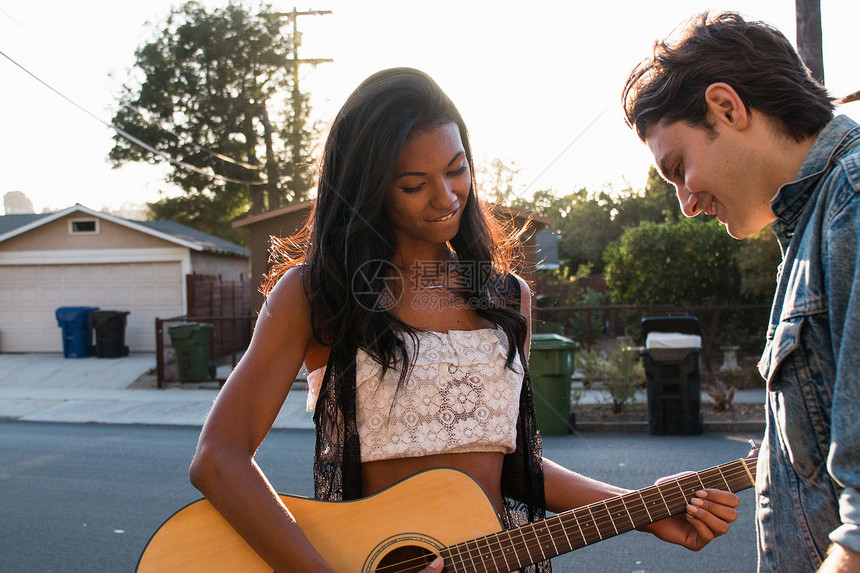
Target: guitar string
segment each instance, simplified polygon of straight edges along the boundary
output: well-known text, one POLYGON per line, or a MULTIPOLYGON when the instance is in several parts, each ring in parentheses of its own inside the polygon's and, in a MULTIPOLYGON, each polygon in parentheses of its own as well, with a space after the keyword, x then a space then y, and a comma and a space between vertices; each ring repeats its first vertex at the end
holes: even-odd
MULTIPOLYGON (((585 506, 565 513, 535 525, 531 526, 535 531, 534 537, 538 540, 536 544, 534 540, 528 540, 524 538, 523 542, 518 545, 522 546, 524 542, 527 553, 532 553, 527 549, 532 546, 543 555, 543 558, 546 558, 546 551, 543 550, 544 543, 541 542, 541 537, 545 538, 549 537, 553 545, 556 550, 556 554, 561 554, 555 546, 554 537, 558 537, 557 534, 552 533, 552 529, 560 527, 565 537, 569 540, 567 530, 564 526, 564 519, 558 519, 558 517, 568 518, 572 516, 576 513, 583 513, 585 506)), ((744 478, 743 473, 747 473, 745 468, 740 472, 733 468, 731 473, 722 474, 722 468, 712 468, 711 471, 706 470, 702 472, 681 478, 671 482, 667 482, 658 486, 651 486, 645 489, 656 492, 661 499, 665 497, 660 490, 660 488, 682 485, 685 487, 692 485, 692 482, 697 481, 701 482, 700 475, 708 479, 711 477, 716 480, 716 474, 720 474, 720 480, 725 481, 723 477, 728 476, 739 487, 746 486, 748 480, 744 478), (739 475, 741 479, 738 480, 739 475), (706 474, 712 474, 711 476, 706 474)), ((637 520, 647 514, 650 522, 652 522, 669 516, 668 513, 657 518, 653 518, 647 511, 646 507, 646 512, 638 511, 634 511, 633 515, 635 515, 637 520)), ((605 505, 607 512, 610 508, 608 504, 613 503, 617 506, 621 505, 627 510, 626 505, 618 497, 611 500, 606 500, 610 503, 599 502, 591 505, 605 505)), ((592 520, 595 530, 598 534, 598 536, 602 538, 600 527, 606 525, 607 520, 592 520)), ((469 542, 478 544, 483 542, 490 546, 494 543, 499 546, 499 541, 491 541, 487 543, 485 539, 469 542)), ((588 525, 584 530, 582 526, 576 526, 582 536, 586 546, 589 542, 585 540, 584 531, 590 527, 588 525)), ((686 495, 673 501, 674 506, 676 501, 686 505, 686 495)), ((493 558, 494 564, 498 561, 496 554, 496 550, 491 550, 490 556, 493 558)), ((505 561, 507 566, 507 559, 504 554, 504 549, 501 549, 502 553, 502 557, 505 561)), ((689 487, 691 494, 700 488, 689 487)), ((574 543, 567 542, 570 549, 574 549, 574 543)), ((634 524, 633 520, 629 520, 631 527, 625 531, 632 529, 634 524)), ((671 492, 669 497, 677 497, 677 493, 671 492)), ((567 525, 576 525, 582 519, 578 519, 573 523, 567 525)), ((638 492, 632 492, 624 495, 627 496, 638 492)), ((613 530, 617 527, 613 524, 613 530)), ((517 565, 523 566, 522 562, 517 565)), ((683 506, 677 509, 682 510, 683 506)), ((502 534, 496 534, 497 537, 502 534)), ((600 539, 591 542, 599 541, 600 539)), ((611 521, 611 514, 609 518, 611 521)), ((626 512, 630 515, 629 511, 626 512)))
MULTIPOLYGON (((658 486, 652 486, 646 489, 656 490, 660 497, 664 497, 658 489, 667 487, 665 486, 689 487, 691 494, 699 488, 689 486, 694 485, 693 481, 699 481, 700 485, 704 485, 699 477, 700 475, 708 479, 711 477, 716 480, 716 475, 720 473, 720 479, 725 482, 725 477, 728 476, 739 489, 744 489, 740 486, 747 486, 748 478, 744 478, 743 474, 738 472, 734 467, 731 472, 723 473, 721 468, 717 468, 710 472, 702 472, 681 478, 672 482, 667 482, 658 486), (712 474, 710 477, 706 473, 712 474), (741 479, 738 479, 739 475, 741 479)), ((540 540, 541 537, 549 537, 557 554, 561 554, 557 549, 554 539, 559 535, 552 533, 553 528, 557 529, 560 527, 565 537, 569 540, 567 530, 564 526, 564 521, 552 517, 551 519, 532 526, 535 529, 538 542, 536 547, 546 559, 546 551, 542 549, 543 544, 540 540)), ((617 497, 612 500, 606 500, 610 502, 608 503, 599 502, 595 505, 604 505, 607 511, 610 510, 610 504, 613 502, 617 510, 619 505, 624 507, 626 512, 630 515, 625 503, 621 502, 617 497)), ((600 527, 606 524, 606 520, 592 520, 598 535, 602 537, 600 531, 600 527)), ((664 517, 668 517, 668 513, 664 516, 658 518, 654 518, 646 511, 649 518, 648 522, 652 522, 664 517)), ((684 505, 686 504, 686 494, 682 497, 676 500, 684 505)), ((638 518, 645 515, 640 511, 634 511, 634 515, 638 518)), ((626 526, 622 526, 626 530, 632 529, 634 524, 632 518, 628 520, 630 523, 630 528, 626 529, 626 526)), ((534 541, 525 541, 530 547, 535 547, 534 541)), ((582 513, 583 508, 577 508, 573 513, 582 513)), ((568 542, 568 546, 573 549, 575 544, 568 542)), ((497 559, 494 554, 490 553, 495 563, 497 559)), ((677 497, 677 494, 670 492, 670 497, 677 497)), ((507 560, 502 549, 502 556, 507 564, 507 560)), ((577 527, 580 533, 584 533, 582 527, 577 527)), ((587 545, 588 543, 583 534, 583 540, 587 545)), ((627 496, 637 492, 632 492, 624 495, 627 496)), ((743 473, 747 471, 742 465, 743 473)), ((613 522, 613 529, 617 529, 613 522)), ((683 489, 678 490, 683 494, 683 489)), ((677 501, 673 500, 673 506, 677 501)), ((683 506, 677 509, 682 510, 683 506)), ((571 524, 576 526, 576 523, 571 524)), ((550 546, 546 545, 547 549, 550 546)))
MULTIPOLYGON (((612 498, 592 505, 592 507, 603 506, 608 514, 605 519, 593 519, 586 523, 585 528, 581 526, 576 527, 584 540, 585 529, 590 529, 592 525, 599 538, 603 537, 602 531, 606 529, 607 537, 612 535, 612 531, 608 531, 607 523, 611 523, 613 530, 617 529, 617 518, 612 517, 612 511, 622 516, 626 513, 628 517, 627 521, 631 527, 635 525, 634 521, 652 522, 669 516, 670 512, 655 518, 647 509, 647 504, 642 506, 642 510, 636 509, 631 514, 626 502, 632 500, 633 494, 638 495, 644 493, 648 495, 652 502, 658 497, 661 501, 667 499, 662 490, 667 486, 678 487, 682 497, 674 492, 668 492, 673 504, 679 503, 683 504, 676 513, 680 512, 686 504, 687 496, 682 489, 689 489, 691 495, 700 488, 693 486, 695 481, 701 482, 700 475, 708 479, 705 471, 697 475, 685 476, 683 478, 627 494, 618 498, 612 498), (647 514, 648 520, 644 520, 647 514)), ((711 472, 714 478, 720 473, 720 480, 725 482, 724 477, 729 477, 739 490, 749 486, 749 479, 743 475, 746 471, 742 465, 741 472, 733 468, 731 473, 723 473, 720 468, 711 472)), ((577 518, 575 522, 569 525, 577 525, 585 521, 574 514, 584 514, 583 508, 577 508, 559 515, 563 518, 556 521, 566 533, 564 520, 571 516, 577 518)), ((555 525, 556 518, 552 518, 536 526, 548 530, 555 525)), ((638 506, 638 501, 633 503, 638 506)), ((628 526, 622 524, 622 528, 628 526)))
MULTIPOLYGON (((551 537, 555 535, 550 531, 556 525, 560 526, 565 534, 565 537, 569 539, 566 528, 564 526, 564 520, 572 516, 575 517, 574 513, 582 513, 583 508, 579 508, 570 511, 540 523, 532 526, 535 530, 539 548, 543 545, 540 541, 541 536, 545 537, 548 535, 551 537), (561 515, 563 519, 557 519, 561 515)), ((737 472, 737 470, 733 470, 732 474, 727 474, 740 489, 744 488, 740 486, 748 487, 748 479, 744 479, 743 475, 737 472), (740 475, 740 480, 736 478, 740 475)), ((692 482, 694 478, 698 479, 695 474, 691 476, 685 476, 679 480, 662 484, 658 487, 664 487, 668 485, 677 485, 683 481, 692 482)), ((592 520, 594 529, 600 538, 603 537, 599 527, 605 526, 607 522, 606 520, 592 520)), ((576 525, 585 542, 586 546, 588 543, 585 539, 584 533, 585 531, 582 526, 578 526, 578 522, 583 521, 580 519, 574 519, 576 520, 568 525, 576 525)), ((649 514, 649 523, 669 516, 668 512, 666 515, 656 518, 652 518, 649 514)), ((622 502, 617 498, 615 498, 609 502, 613 503, 617 506, 622 502)), ((599 502, 592 505, 604 505, 608 511, 609 509, 609 504, 603 502, 599 502)), ((638 518, 645 515, 641 511, 633 512, 638 518)), ((676 501, 686 504, 686 495, 682 498, 680 498, 676 501)), ((723 480, 724 474, 718 468, 713 473, 714 474, 720 473, 723 480)), ((569 547, 572 549, 576 548, 573 543, 568 543, 569 547)), ((678 508, 676 513, 680 513, 684 506, 678 508)), ((691 493, 700 488, 690 488, 691 493)), ((651 486, 651 488, 645 488, 648 489, 655 489, 659 486, 651 486)), ((546 557, 546 552, 541 549, 541 553, 546 557)), ((631 527, 624 530, 630 530, 634 524, 630 522, 631 527)), ((675 497, 678 495, 673 493, 672 492, 671 497, 675 497)), ((592 543, 601 540, 597 539, 592 541, 592 543)), ((701 476, 706 472, 700 472, 701 476)), ((612 535, 610 531, 607 536, 612 535)), ((615 525, 613 523, 613 529, 615 529, 615 525)), ((591 527, 586 525, 586 529, 591 527)), ((531 542, 533 547, 535 542, 531 542)), ((634 494, 638 492, 630 492, 634 494)), ((625 494, 626 496, 631 494, 625 494)), ((660 497, 666 497, 661 495, 660 497)), ((673 500, 673 506, 675 501, 673 500)))
MULTIPOLYGON (((563 553, 557 551, 551 527, 560 527, 569 541, 565 525, 576 526, 585 541, 585 529, 590 529, 590 525, 582 526, 583 518, 576 515, 586 510, 593 516, 591 510, 601 505, 606 508, 600 512, 610 512, 609 504, 621 505, 629 516, 635 516, 637 521, 646 514, 650 523, 670 516, 671 511, 662 517, 652 518, 652 514, 647 511, 647 502, 643 503, 644 512, 635 508, 632 515, 622 499, 634 494, 651 499, 655 504, 657 498, 665 502, 667 496, 660 489, 678 486, 680 494, 673 492, 669 493, 670 502, 687 504, 683 483, 697 481, 703 486, 702 478, 712 482, 718 476, 730 490, 735 491, 749 487, 750 469, 746 458, 660 484, 656 484, 633 492, 570 510, 538 523, 519 528, 521 541, 511 541, 511 533, 516 530, 499 532, 448 547, 441 551, 450 554, 444 557, 447 566, 465 565, 467 560, 454 556, 455 547, 460 554, 464 546, 474 567, 475 561, 471 554, 474 547, 486 572, 486 556, 490 556, 495 571, 499 571, 497 553, 504 562, 505 568, 509 566, 503 545, 513 549, 513 553, 518 556, 523 548, 528 555, 529 563, 515 562, 518 568, 547 558, 542 539, 550 539, 558 556, 563 553), (533 548, 542 555, 541 559, 534 560, 528 547, 533 548), (498 538, 503 535, 508 535, 508 543, 504 544, 498 538), (526 538, 525 532, 529 529, 534 530, 530 540, 526 538), (489 551, 482 549, 480 545, 486 545, 489 551), (737 488, 733 490, 729 482, 737 488), (499 548, 493 549, 493 544, 499 548)), ((604 539, 599 527, 611 524, 616 534, 634 529, 633 519, 628 519, 631 527, 619 532, 611 514, 603 518, 590 520, 600 539, 584 543, 586 545, 604 539)), ((396 567, 422 565, 428 563, 425 556, 405 560, 378 568, 379 573, 396 567)), ((690 487, 691 494, 700 489, 690 487)), ((575 547, 569 542, 571 550, 582 546, 575 547)))
MULTIPOLYGON (((594 520, 592 524, 578 524, 579 519, 570 524, 569 514, 566 519, 552 519, 535 526, 535 532, 534 539, 525 541, 529 547, 535 548, 535 552, 540 551, 543 558, 547 558, 547 551, 551 549, 555 550, 551 557, 582 546, 582 545, 570 541, 570 534, 580 533, 585 546, 590 543, 585 536, 586 532, 592 538, 591 543, 598 541, 602 538, 601 528, 606 529, 606 520, 594 520), (556 538, 560 540, 562 535, 568 541, 568 548, 564 551, 559 551, 555 542, 556 538), (592 525, 599 538, 595 540, 591 529, 592 525), (552 544, 552 548, 546 541, 547 537, 552 544), (565 521, 568 521, 568 527, 565 527, 565 521)), ((632 529, 635 524, 633 519, 628 519, 628 525, 622 525, 623 530, 628 531, 632 529)), ((491 556, 495 564, 498 560, 498 551, 491 548, 491 556)), ((682 510, 687 500, 680 498, 681 505, 676 509, 682 510)), ((641 512, 633 512, 638 517, 647 515, 641 512)), ((660 518, 654 518, 650 517, 645 523, 651 522, 660 518)), ((503 557, 507 564, 507 559, 504 555, 504 549, 501 549, 503 557)), ((667 513, 659 517, 669 517, 667 513)), ((612 535, 612 531, 607 531, 607 535, 612 535)), ((582 510, 574 513, 583 514, 582 510)), ((521 566, 527 563, 517 563, 521 566)), ((612 530, 617 530, 615 525, 612 530)), ((528 562, 535 561, 531 558, 528 562)))

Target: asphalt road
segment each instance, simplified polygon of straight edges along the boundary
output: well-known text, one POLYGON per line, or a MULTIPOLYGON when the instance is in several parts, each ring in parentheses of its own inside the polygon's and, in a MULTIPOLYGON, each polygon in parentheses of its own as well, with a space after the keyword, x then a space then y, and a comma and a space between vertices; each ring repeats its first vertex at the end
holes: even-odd
MULTIPOLYGON (((152 533, 172 512, 200 495, 187 481, 187 470, 199 429, 187 427, 52 424, 0 421, 0 572, 74 572, 111 573, 133 571, 141 551, 152 533)), ((747 438, 758 436, 714 434, 685 437, 661 437, 615 434, 586 434, 545 438, 545 456, 590 476, 633 488, 647 487, 659 477, 685 470, 699 470, 745 456, 747 438)), ((741 516, 730 532, 697 554, 665 544, 646 534, 631 532, 559 557, 553 562, 556 573, 574 571, 634 573, 643 572, 742 572, 755 570, 755 548, 751 489, 741 493, 741 516)), ((256 458, 278 490, 308 497, 312 491, 313 434, 308 430, 279 430, 271 432, 256 458)))

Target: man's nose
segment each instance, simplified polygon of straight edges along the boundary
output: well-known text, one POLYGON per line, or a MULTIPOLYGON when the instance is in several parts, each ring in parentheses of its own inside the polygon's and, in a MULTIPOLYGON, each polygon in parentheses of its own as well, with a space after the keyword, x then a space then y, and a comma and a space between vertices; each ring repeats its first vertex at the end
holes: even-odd
POLYGON ((702 210, 699 204, 698 198, 696 194, 689 191, 685 185, 676 185, 676 190, 681 210, 686 217, 694 217, 699 214, 702 210))

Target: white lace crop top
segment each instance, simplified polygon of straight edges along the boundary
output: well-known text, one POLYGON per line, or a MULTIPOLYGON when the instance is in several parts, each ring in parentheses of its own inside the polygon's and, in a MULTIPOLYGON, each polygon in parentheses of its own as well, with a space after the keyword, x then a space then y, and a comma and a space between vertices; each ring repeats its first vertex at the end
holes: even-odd
MULTIPOLYGON (((505 365, 508 347, 507 338, 502 330, 489 328, 469 331, 418 332, 419 352, 416 358, 410 336, 406 338, 408 355, 413 364, 410 374, 398 391, 399 369, 388 369, 381 378, 381 365, 360 349, 356 354, 356 420, 363 462, 446 453, 495 451, 509 453, 515 450, 520 391, 523 383, 523 371, 518 359, 509 369, 505 365)), ((315 409, 325 366, 308 374, 308 412, 315 409)))

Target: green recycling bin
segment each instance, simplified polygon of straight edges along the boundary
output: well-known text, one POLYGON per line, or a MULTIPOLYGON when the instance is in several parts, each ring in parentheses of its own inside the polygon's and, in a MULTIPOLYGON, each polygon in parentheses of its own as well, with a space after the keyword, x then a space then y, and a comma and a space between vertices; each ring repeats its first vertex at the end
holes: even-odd
POLYGON ((172 344, 175 350, 178 374, 180 380, 198 380, 211 378, 210 373, 211 352, 210 344, 212 324, 207 323, 187 322, 172 326, 168 330, 172 344))
POLYGON ((542 435, 566 435, 572 431, 570 420, 571 398, 571 378, 574 371, 574 350, 577 344, 572 340, 557 334, 533 334, 531 340, 529 367, 534 397, 537 426, 542 435))

